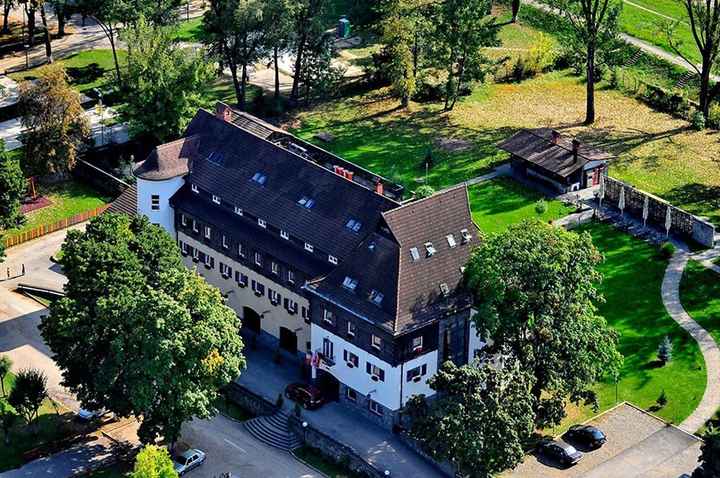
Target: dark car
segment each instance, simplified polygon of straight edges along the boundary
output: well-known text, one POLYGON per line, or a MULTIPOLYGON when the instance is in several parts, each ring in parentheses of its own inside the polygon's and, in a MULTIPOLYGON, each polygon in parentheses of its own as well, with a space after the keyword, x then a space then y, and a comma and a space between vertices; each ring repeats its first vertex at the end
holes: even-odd
POLYGON ((539 453, 545 457, 553 460, 565 466, 571 466, 577 464, 583 455, 572 446, 561 441, 549 440, 545 440, 540 443, 538 447, 539 453))
POLYGON ((601 430, 595 427, 587 425, 574 425, 569 429, 565 435, 567 439, 577 444, 590 449, 599 449, 606 441, 606 436, 601 430))
POLYGON ((299 383, 294 383, 287 386, 285 390, 285 396, 289 399, 297 402, 304 408, 312 410, 316 409, 322 406, 325 402, 322 392, 318 388, 311 385, 299 383))

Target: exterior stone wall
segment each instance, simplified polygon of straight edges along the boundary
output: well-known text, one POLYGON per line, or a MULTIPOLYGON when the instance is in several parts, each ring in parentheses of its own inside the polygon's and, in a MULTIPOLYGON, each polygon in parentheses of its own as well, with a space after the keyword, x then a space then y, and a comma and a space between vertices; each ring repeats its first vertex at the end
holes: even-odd
POLYGON ((290 430, 296 433, 301 439, 305 445, 318 450, 327 459, 332 462, 345 466, 352 472, 352 476, 371 478, 384 478, 383 470, 379 470, 365 460, 351 448, 340 443, 331 437, 310 426, 302 427, 303 420, 293 415, 291 415, 288 422, 290 430))
POLYGON ((419 443, 415 440, 411 438, 404 433, 401 433, 397 435, 403 442, 403 443, 430 463, 440 472, 447 477, 453 477, 458 476, 455 472, 455 467, 449 462, 438 462, 423 451, 419 443))
POLYGON ((361 393, 356 391, 356 400, 354 401, 348 398, 347 392, 350 387, 340 382, 339 402, 343 405, 351 409, 351 413, 356 413, 388 430, 391 430, 396 421, 396 415, 399 414, 379 404, 380 407, 383 411, 382 415, 378 415, 370 410, 367 396, 361 393))
POLYGON ((610 177, 605 178, 606 191, 605 198, 606 204, 610 204, 617 208, 622 189, 625 189, 625 212, 637 217, 642 218, 645 197, 649 197, 649 213, 648 222, 664 229, 667 211, 667 207, 671 207, 672 225, 670 232, 693 240, 706 247, 712 247, 714 243, 715 227, 710 223, 674 206, 662 199, 640 190, 626 183, 610 177))
POLYGON ((227 398, 248 412, 256 416, 267 416, 275 414, 278 410, 276 406, 257 394, 232 381, 224 390, 227 398))

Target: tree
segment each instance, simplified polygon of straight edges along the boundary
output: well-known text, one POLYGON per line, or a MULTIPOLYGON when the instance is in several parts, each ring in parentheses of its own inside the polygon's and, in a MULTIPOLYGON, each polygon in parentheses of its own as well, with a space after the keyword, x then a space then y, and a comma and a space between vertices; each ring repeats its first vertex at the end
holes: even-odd
POLYGON ((280 96, 280 82, 279 59, 280 54, 288 49, 291 43, 294 34, 293 29, 293 19, 296 14, 296 3, 290 0, 267 0, 267 6, 265 16, 265 44, 263 49, 272 52, 272 62, 274 70, 274 99, 276 108, 279 108, 280 96))
POLYGON ((414 50, 417 24, 416 7, 412 2, 404 0, 389 0, 386 4, 384 10, 385 15, 381 24, 382 34, 382 40, 390 60, 388 71, 394 93, 400 97, 402 107, 407 107, 416 89, 416 82, 414 62, 414 50))
POLYGON ((305 58, 306 53, 313 43, 313 41, 321 37, 324 31, 324 27, 321 20, 321 16, 325 8, 327 0, 297 0, 296 5, 295 16, 294 21, 296 34, 294 38, 295 42, 294 46, 295 62, 293 70, 293 83, 290 98, 294 101, 298 101, 300 97, 300 85, 302 81, 305 81, 303 65, 307 65, 305 58))
POLYGON ((137 455, 133 471, 130 475, 131 478, 177 478, 178 474, 174 469, 173 463, 167 449, 152 445, 147 445, 137 455))
POLYGON ((137 8, 133 8, 130 4, 130 0, 78 0, 77 7, 80 12, 84 15, 92 17, 102 29, 109 41, 113 56, 116 78, 118 84, 122 84, 122 80, 117 52, 116 38, 118 27, 120 23, 131 23, 135 16, 139 13, 137 8))
POLYGON ((521 1, 519 0, 511 0, 511 6, 512 16, 511 21, 512 23, 516 23, 519 12, 521 5, 521 1))
POLYGON ((65 34, 65 29, 66 21, 69 16, 69 7, 71 6, 68 2, 68 0, 50 0, 49 2, 55 12, 58 24, 58 36, 62 38, 65 34))
POLYGON ((704 441, 701 447, 701 455, 698 460, 701 463, 693 473, 691 478, 720 478, 720 427, 710 424, 703 436, 704 441))
POLYGON ((16 5, 16 0, 2 0, 3 14, 3 20, 2 33, 10 33, 9 22, 9 15, 12 10, 16 5))
POLYGON ((672 347, 673 349, 672 343, 668 336, 665 336, 662 341, 659 345, 657 355, 659 361, 664 365, 672 360, 672 347))
POLYGON ((26 182, 25 177, 21 169, 19 160, 12 157, 5 151, 4 141, 0 140, 0 229, 10 229, 18 225, 24 220, 20 210, 21 202, 25 195, 26 189, 26 182))
POLYGON ((43 372, 37 369, 26 369, 19 371, 15 377, 14 385, 8 397, 8 401, 23 417, 28 425, 32 424, 38 416, 39 410, 43 402, 47 397, 47 378, 43 372))
POLYGON ((586 117, 584 123, 588 125, 595 122, 595 84, 601 79, 597 74, 598 58, 608 58, 608 54, 617 43, 618 39, 618 20, 622 7, 622 3, 615 0, 544 0, 550 7, 559 11, 562 16, 568 20, 569 27, 560 33, 564 36, 564 40, 568 49, 584 52, 585 58, 585 67, 587 80, 586 89, 586 117))
POLYGON ((5 388, 5 381, 9 375, 11 371, 12 367, 12 361, 9 357, 2 355, 4 356, 0 356, 0 389, 2 392, 2 396, 5 397, 7 396, 5 388))
POLYGON ((4 437, 4 443, 6 447, 10 444, 10 432, 18 417, 16 410, 10 405, 6 399, 2 398, 0 401, 0 430, 2 430, 4 437))
POLYGON ((127 67, 124 89, 126 93, 127 102, 122 111, 129 120, 130 132, 134 135, 150 135, 159 143, 178 138, 198 109, 206 103, 208 92, 208 86, 212 84, 214 73, 212 64, 204 58, 203 52, 193 52, 181 47, 173 40, 172 33, 168 28, 153 26, 141 18, 138 23, 124 31, 121 37, 128 46, 127 67))
POLYGON ((166 232, 144 218, 105 214, 90 221, 85 231, 69 231, 62 249, 61 265, 68 279, 65 297, 52 304, 50 315, 41 321, 41 332, 63 374, 63 385, 75 393, 86 409, 105 408, 119 416, 133 415, 142 419, 138 435, 143 443, 151 443, 160 435, 173 444, 179 436, 182 423, 194 417, 206 419, 215 413, 214 404, 218 390, 237 377, 245 363, 241 352, 243 345, 238 333, 240 324, 235 313, 226 305, 219 291, 206 283, 202 277, 184 267, 176 243, 166 232))
POLYGON ((22 125, 25 129, 22 138, 25 148, 25 163, 32 172, 39 174, 66 173, 74 167, 80 145, 88 140, 90 133, 89 123, 80 102, 80 94, 69 85, 65 70, 60 64, 46 66, 41 69, 35 82, 24 81, 19 88, 19 99, 18 103, 22 125))
POLYGON ((540 428, 559 424, 564 415, 566 402, 596 404, 597 400, 591 386, 603 377, 618 373, 623 359, 617 350, 618 335, 597 312, 595 303, 603 299, 595 286, 602 278, 596 267, 602 259, 588 233, 578 234, 535 221, 523 222, 485 240, 475 251, 466 269, 467 284, 474 294, 477 313, 473 319, 481 336, 492 338, 489 352, 507 348, 517 356, 523 367, 534 375, 533 394, 536 426, 540 428))
POLYGON ((497 30, 494 17, 490 16, 491 0, 444 0, 435 7, 435 27, 430 48, 431 56, 435 66, 446 71, 447 76, 445 88, 445 110, 453 110, 462 86, 471 81, 482 81, 496 64, 483 54, 483 48, 498 45, 497 30))
POLYGON ((716 66, 720 49, 720 0, 678 0, 683 6, 687 14, 688 21, 679 20, 668 25, 666 35, 670 46, 676 54, 684 59, 700 75, 699 110, 707 121, 709 114, 709 107, 711 103, 720 93, 720 83, 711 84, 711 75, 716 66), (699 68, 695 61, 690 60, 682 50, 683 41, 675 33, 677 26, 682 23, 683 29, 689 24, 693 39, 701 58, 699 68))
POLYGON ((301 69, 303 75, 304 97, 307 104, 313 99, 320 99, 325 98, 337 92, 342 82, 346 69, 341 66, 336 66, 332 64, 333 54, 333 40, 332 36, 324 33, 318 37, 312 39, 305 51, 304 57, 301 69))
POLYGON ((46 60, 48 64, 53 63, 51 40, 50 30, 49 30, 45 8, 45 4, 44 0, 27 0, 35 6, 33 6, 34 10, 39 10, 43 27, 43 37, 45 45, 46 55, 46 60))
POLYGON ((415 396, 409 402, 408 409, 412 422, 411 435, 418 440, 429 454, 439 460, 448 460, 456 465, 461 475, 482 478, 489 478, 506 469, 516 466, 524 457, 523 443, 533 432, 533 402, 530 392, 532 376, 523 369, 517 360, 509 356, 501 366, 472 364, 459 367, 448 361, 428 382, 431 388, 437 392, 437 399, 427 402, 423 396, 415 396))

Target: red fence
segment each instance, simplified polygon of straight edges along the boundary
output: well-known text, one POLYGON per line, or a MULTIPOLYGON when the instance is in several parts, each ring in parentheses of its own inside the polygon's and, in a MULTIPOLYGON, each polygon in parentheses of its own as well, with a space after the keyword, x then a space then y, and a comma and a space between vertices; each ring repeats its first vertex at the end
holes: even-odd
POLYGON ((110 206, 107 204, 94 209, 87 211, 48 225, 42 225, 27 231, 17 234, 8 236, 3 238, 6 248, 18 245, 40 237, 69 227, 80 223, 97 216, 104 212, 110 206))

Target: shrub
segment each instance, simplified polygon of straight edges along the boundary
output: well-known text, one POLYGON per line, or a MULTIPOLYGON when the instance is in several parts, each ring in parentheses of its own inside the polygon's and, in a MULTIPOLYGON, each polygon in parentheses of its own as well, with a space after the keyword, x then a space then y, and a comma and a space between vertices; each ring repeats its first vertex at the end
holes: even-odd
POLYGON ((704 115, 699 111, 694 111, 690 117, 690 121, 692 128, 699 131, 705 129, 706 123, 704 115))
POLYGON ((512 80, 519 81, 530 78, 547 71, 554 67, 559 56, 557 49, 550 36, 543 33, 539 33, 538 39, 527 52, 517 57, 511 64, 509 74, 512 80))
POLYGON ((668 401, 668 399, 664 389, 661 392, 661 393, 656 401, 657 405, 661 408, 667 405, 668 401))
POLYGON ((428 197, 434 194, 436 190, 432 187, 428 185, 423 185, 418 187, 415 191, 415 193, 416 197, 420 199, 428 197))
POLYGON ((543 215, 548 211, 548 207, 547 202, 543 199, 539 199, 535 204, 535 212, 539 215, 543 215))
POLYGON ((659 345, 657 355, 659 361, 664 365, 672 360, 672 343, 667 335, 666 335, 659 345))
POLYGON ((674 254, 676 250, 676 247, 670 242, 664 242, 660 248, 660 252, 661 256, 665 259, 670 259, 674 254))
POLYGON ((173 478, 179 476, 174 469, 174 465, 167 449, 158 447, 154 445, 148 445, 136 456, 136 460, 133 471, 130 475, 131 478, 173 478))
POLYGON ((720 129, 720 104, 715 103, 710 106, 709 113, 706 123, 707 126, 714 129, 720 129))

